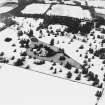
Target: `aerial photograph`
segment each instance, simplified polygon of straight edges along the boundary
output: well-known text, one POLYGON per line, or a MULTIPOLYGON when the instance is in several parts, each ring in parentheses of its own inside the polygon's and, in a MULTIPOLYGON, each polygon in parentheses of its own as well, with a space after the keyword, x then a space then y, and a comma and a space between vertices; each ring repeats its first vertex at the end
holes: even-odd
POLYGON ((0 0, 0 105, 105 105, 105 1, 103 0, 0 0))

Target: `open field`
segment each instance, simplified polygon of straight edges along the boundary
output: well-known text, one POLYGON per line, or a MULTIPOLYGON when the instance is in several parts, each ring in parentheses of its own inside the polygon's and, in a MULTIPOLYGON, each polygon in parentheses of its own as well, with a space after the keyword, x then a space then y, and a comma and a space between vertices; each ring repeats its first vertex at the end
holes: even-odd
POLYGON ((63 104, 70 105, 71 102, 74 105, 94 105, 95 101, 96 103, 96 98, 94 95, 97 90, 96 88, 79 84, 73 82, 67 81, 60 79, 55 78, 50 76, 48 76, 41 74, 37 73, 33 71, 24 70, 21 68, 10 66, 9 66, 5 64, 1 70, 0 68, 0 80, 1 84, 0 91, 0 97, 1 99, 0 104, 5 105, 29 105, 29 104, 33 105, 37 103, 39 105, 44 105, 42 104, 51 105, 58 105, 56 104, 65 105, 63 104))

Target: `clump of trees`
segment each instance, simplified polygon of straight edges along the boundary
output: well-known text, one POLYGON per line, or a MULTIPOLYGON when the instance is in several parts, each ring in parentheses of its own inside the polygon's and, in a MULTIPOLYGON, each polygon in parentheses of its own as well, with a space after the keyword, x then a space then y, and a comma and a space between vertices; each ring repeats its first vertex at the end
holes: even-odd
POLYGON ((101 32, 101 33, 105 34, 105 30, 104 28, 101 32))
POLYGON ((94 52, 94 56, 96 56, 100 58, 101 59, 105 59, 105 48, 100 48, 102 49, 97 50, 94 52))
POLYGON ((25 52, 21 52, 20 55, 21 56, 27 56, 27 53, 24 51, 25 52))
POLYGON ((93 52, 94 52, 92 48, 89 48, 89 51, 88 49, 89 53, 93 54, 93 52))
POLYGON ((89 71, 87 75, 88 77, 88 81, 93 81, 97 79, 94 77, 94 73, 90 71, 89 71))
POLYGON ((29 48, 29 44, 30 40, 28 39, 22 39, 18 42, 20 43, 20 47, 29 48))
POLYGON ((92 85, 95 86, 99 84, 99 82, 98 75, 95 75, 94 78, 94 80, 92 85))
POLYGON ((73 67, 71 65, 68 61, 65 65, 65 68, 70 69, 73 67))
MULTIPOLYGON (((70 17, 68 17, 64 16, 66 17, 61 16, 63 17, 59 16, 46 16, 46 17, 43 24, 44 24, 44 27, 47 27, 51 24, 55 25, 53 24, 59 24, 64 25, 69 27, 67 28, 63 31, 69 32, 75 34, 79 32, 82 34, 80 35, 85 35, 89 33, 90 33, 90 32, 94 25, 93 21, 90 20, 86 21, 86 24, 81 25, 81 21, 82 23, 81 19, 70 17)), ((64 35, 63 33, 62 35, 64 35)))
POLYGON ((82 70, 82 74, 88 74, 88 69, 84 68, 82 70))
POLYGON ((102 25, 105 25, 105 19, 101 17, 97 17, 96 22, 96 28, 98 28, 102 25))
POLYGON ((0 63, 8 63, 10 61, 8 59, 4 58, 2 59, 0 59, 0 63))
POLYGON ((56 62, 52 62, 54 63, 51 65, 56 66, 56 62))
POLYGON ((49 52, 46 54, 46 57, 50 57, 56 55, 58 53, 56 52, 49 47, 48 46, 44 46, 45 50, 49 52))
POLYGON ((79 25, 81 26, 79 27, 81 35, 85 35, 89 33, 90 33, 90 32, 93 27, 93 22, 91 21, 87 21, 86 24, 82 25, 83 26, 79 25))
POLYGON ((18 58, 16 62, 14 62, 14 66, 22 66, 24 64, 25 58, 20 58, 22 59, 18 58))
POLYGON ((97 97, 98 101, 102 95, 102 91, 100 91, 98 90, 95 95, 97 97))
POLYGON ((105 38, 104 40, 103 38, 101 43, 105 43, 105 38))
POLYGON ((6 39, 5 37, 5 42, 9 42, 12 41, 12 38, 7 37, 6 39))
POLYGON ((39 60, 41 61, 35 61, 34 64, 41 65, 45 64, 45 61, 43 60, 39 60))

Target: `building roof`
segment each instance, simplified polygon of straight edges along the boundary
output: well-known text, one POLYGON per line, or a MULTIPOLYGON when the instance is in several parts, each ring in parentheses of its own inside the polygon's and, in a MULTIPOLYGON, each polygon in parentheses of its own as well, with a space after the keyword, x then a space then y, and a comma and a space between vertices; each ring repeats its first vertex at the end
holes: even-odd
POLYGON ((59 4, 52 5, 52 6, 50 9, 51 4, 39 4, 37 4, 35 3, 31 4, 25 7, 21 12, 24 14, 44 14, 47 10, 47 13, 45 14, 49 15, 62 16, 71 17, 83 19, 85 18, 90 20, 91 19, 92 19, 90 11, 87 9, 83 10, 85 9, 83 9, 79 6, 75 6, 59 4))

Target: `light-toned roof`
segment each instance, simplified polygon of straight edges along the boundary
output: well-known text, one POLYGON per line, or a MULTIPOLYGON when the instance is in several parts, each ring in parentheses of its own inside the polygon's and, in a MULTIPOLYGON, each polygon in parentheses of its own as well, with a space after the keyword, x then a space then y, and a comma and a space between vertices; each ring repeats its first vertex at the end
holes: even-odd
POLYGON ((105 14, 105 9, 95 8, 96 13, 105 14))
MULTIPOLYGON (((89 10, 84 10, 79 6, 75 6, 65 5, 59 4, 55 4, 55 6, 54 4, 50 10, 48 10, 47 15, 63 16, 65 16, 77 18, 84 19, 84 18, 89 19, 93 18, 91 16, 91 12, 90 14, 89 10)), ((45 12, 50 6, 50 4, 37 4, 33 3, 35 4, 31 4, 26 7, 26 8, 21 11, 23 14, 41 14, 45 13, 45 12)))
POLYGON ((65 16, 77 18, 86 18, 90 19, 91 17, 91 15, 89 11, 87 10, 83 10, 81 7, 77 6, 63 5, 58 4, 54 5, 50 11, 49 10, 47 14, 49 14, 61 16, 65 16))
POLYGON ((50 4, 40 4, 36 3, 38 4, 32 3, 34 4, 31 4, 27 6, 26 7, 26 8, 21 11, 23 14, 42 14, 49 8, 50 4))

